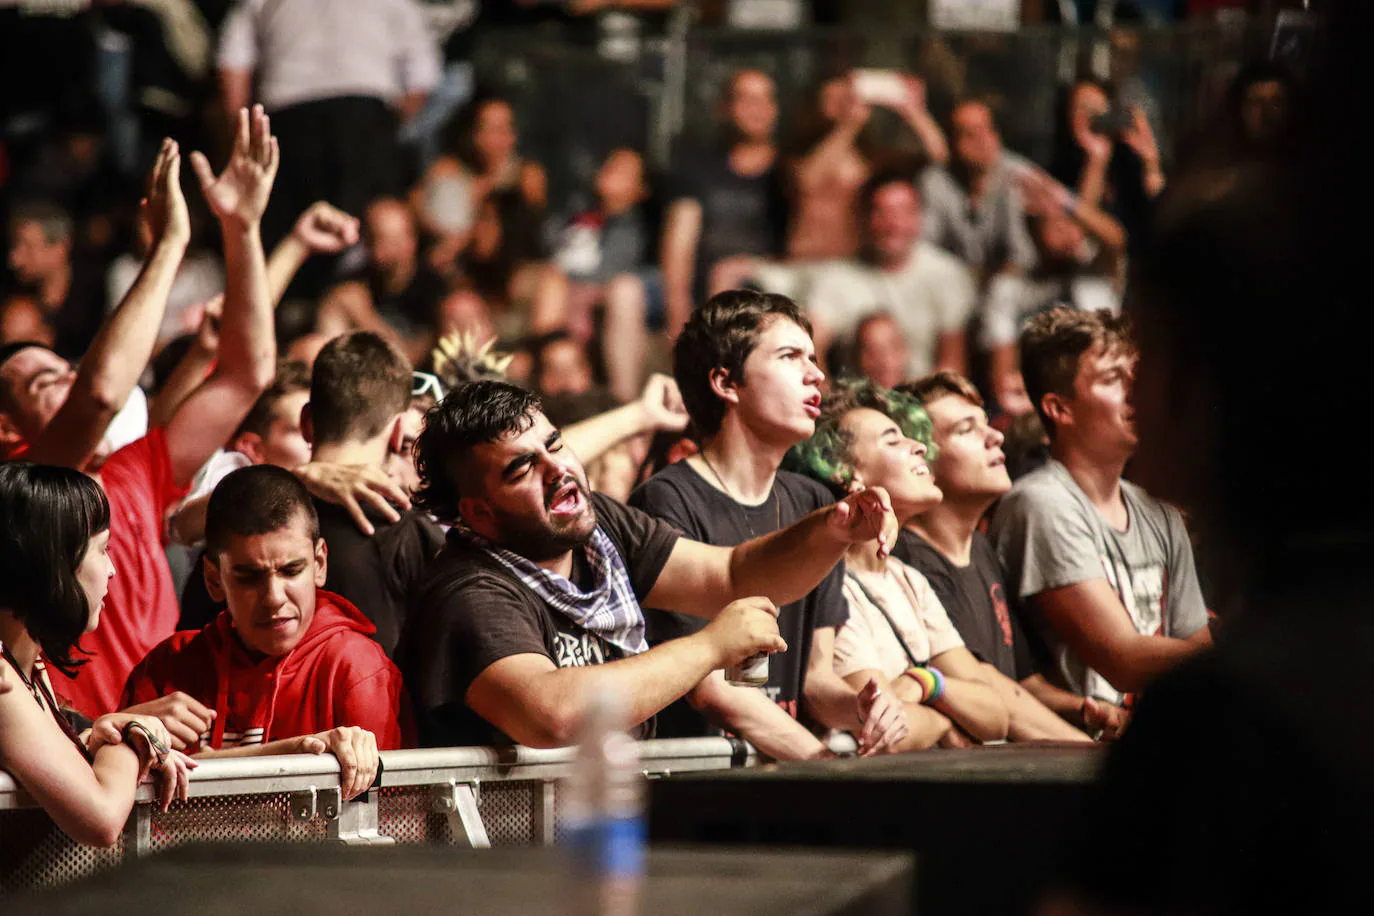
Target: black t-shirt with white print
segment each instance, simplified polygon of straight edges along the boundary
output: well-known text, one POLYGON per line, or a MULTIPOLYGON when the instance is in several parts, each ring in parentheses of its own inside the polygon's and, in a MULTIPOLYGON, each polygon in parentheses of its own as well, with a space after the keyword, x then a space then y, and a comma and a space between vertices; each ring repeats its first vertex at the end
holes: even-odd
MULTIPOLYGON (((471 684, 487 667, 503 658, 519 654, 543 654, 561 668, 600 664, 622 658, 624 653, 550 607, 507 568, 454 532, 413 597, 397 657, 411 695, 422 746, 482 746, 511 744, 512 740, 469 708, 464 699, 471 684)), ((601 494, 593 494, 591 500, 599 526, 620 553, 637 599, 642 601, 656 582, 679 537, 670 526, 601 494)), ((583 551, 574 551, 574 580, 584 587, 590 583, 591 569, 583 551)), ((632 731, 637 738, 654 736, 652 717, 632 731)))
POLYGON ((903 529, 893 555, 926 577, 969 650, 980 659, 992 665, 1009 678, 1018 681, 1035 673, 1028 644, 1019 624, 1010 610, 1000 564, 986 537, 980 532, 974 532, 970 553, 970 564, 962 567, 956 565, 916 533, 903 529))
MULTIPOLYGON (((708 544, 731 547, 786 526, 835 501, 825 486, 800 475, 780 471, 766 501, 757 507, 740 504, 709 483, 684 460, 661 470, 633 492, 629 503, 663 520, 690 538, 708 544)), ((778 623, 780 634, 789 646, 786 652, 769 656, 769 679, 765 692, 796 719, 814 632, 818 627, 840 628, 848 617, 848 608, 842 591, 843 566, 841 562, 805 598, 781 608, 778 623)), ((684 700, 679 700, 659 715, 659 737, 693 737, 715 734, 719 731, 684 700)), ((706 625, 703 619, 647 608, 648 638, 651 646, 694 633, 706 625)))

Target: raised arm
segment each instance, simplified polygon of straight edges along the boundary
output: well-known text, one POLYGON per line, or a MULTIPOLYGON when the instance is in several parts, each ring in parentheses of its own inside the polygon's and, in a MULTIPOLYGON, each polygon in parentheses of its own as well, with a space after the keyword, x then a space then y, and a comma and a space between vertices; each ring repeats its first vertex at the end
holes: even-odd
POLYGON ((945 164, 949 158, 948 144, 944 133, 928 109, 925 82, 918 77, 908 76, 906 80, 908 88, 908 96, 904 103, 895 109, 899 115, 918 137, 931 163, 939 165, 945 164))
POLYGON ((471 684, 464 699, 472 709, 518 743, 533 747, 559 747, 574 743, 589 697, 599 690, 608 690, 625 699, 626 714, 631 724, 641 723, 696 686, 712 671, 734 665, 759 652, 785 651, 786 645, 776 630, 777 609, 765 599, 753 598, 731 603, 710 625, 693 635, 669 641, 640 654, 601 665, 559 668, 545 655, 530 653, 507 656, 488 666, 471 684))
POLYGON ((1196 638, 1183 639, 1141 634, 1136 631, 1128 612, 1106 579, 1095 579, 1035 594, 1030 600, 1075 654, 1119 691, 1128 693, 1140 690, 1147 682, 1210 643, 1206 626, 1197 632, 1196 638))
POLYGON ((798 160, 795 167, 795 175, 798 187, 804 193, 810 191, 843 163, 845 155, 854 150, 856 138, 870 117, 870 108, 855 96, 848 110, 835 122, 830 131, 810 152, 798 160))
POLYGON ((690 317, 693 307, 692 296, 697 252, 703 219, 701 203, 693 199, 685 198, 676 201, 669 207, 661 245, 661 263, 666 299, 666 330, 669 338, 675 338, 690 317))
POLYGON ((875 487, 852 494, 836 504, 814 511, 792 525, 731 548, 703 544, 683 538, 678 541, 644 605, 709 618, 734 599, 752 595, 764 595, 781 606, 800 599, 816 587, 842 557, 850 544, 880 538, 880 552, 884 557, 896 542, 899 527, 885 490, 875 487))
POLYGON ((179 182, 180 157, 176 143, 165 140, 148 180, 147 195, 140 205, 140 218, 150 228, 154 241, 151 252, 138 277, 115 311, 107 318, 84 357, 67 400, 32 447, 28 457, 36 462, 82 469, 96 451, 112 418, 123 406, 150 358, 172 284, 190 238, 189 218, 179 182))
POLYGON ((655 373, 648 379, 638 400, 569 426, 562 430, 563 439, 584 465, 590 464, 604 453, 626 439, 645 433, 684 430, 688 420, 676 383, 670 377, 655 373))
POLYGON ((280 304, 291 281, 309 257, 316 254, 336 254, 359 241, 359 220, 324 201, 318 201, 306 209, 297 220, 290 234, 277 244, 268 259, 266 267, 269 295, 274 307, 280 304))
POLYGON ((217 448, 221 447, 274 377, 276 353, 273 313, 260 234, 260 220, 267 203, 279 160, 279 151, 266 114, 258 105, 251 114, 241 109, 233 154, 224 172, 216 179, 204 155, 193 154, 193 164, 209 205, 219 219, 225 247, 226 291, 217 365, 212 375, 180 406, 168 426, 168 446, 176 480, 188 482, 217 448))

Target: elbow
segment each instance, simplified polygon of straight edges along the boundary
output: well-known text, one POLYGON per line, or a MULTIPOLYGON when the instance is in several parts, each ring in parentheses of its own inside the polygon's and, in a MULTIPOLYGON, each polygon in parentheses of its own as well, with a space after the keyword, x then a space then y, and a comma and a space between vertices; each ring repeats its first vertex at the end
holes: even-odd
POLYGON ((64 831, 75 841, 86 846, 101 848, 113 847, 122 837, 128 814, 121 818, 112 811, 108 814, 103 813, 92 820, 87 820, 64 827, 64 831))
POLYGON ((574 745, 577 741, 581 720, 580 712, 575 713, 568 710, 557 710, 542 714, 522 722, 516 727, 509 729, 508 734, 518 743, 528 747, 542 749, 555 749, 574 745))

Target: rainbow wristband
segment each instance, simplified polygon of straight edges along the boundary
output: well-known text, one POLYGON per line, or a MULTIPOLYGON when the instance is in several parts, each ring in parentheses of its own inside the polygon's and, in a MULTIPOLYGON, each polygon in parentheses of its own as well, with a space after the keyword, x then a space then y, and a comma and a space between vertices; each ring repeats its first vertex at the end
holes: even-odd
POLYGON ((942 690, 942 685, 928 668, 920 666, 913 666, 904 673, 918 683, 923 689, 922 705, 928 703, 937 695, 937 691, 942 690))
POLYGON ((934 692, 928 695, 924 701, 927 705, 938 699, 944 692, 946 684, 945 678, 943 674, 939 669, 932 665, 927 665, 924 669, 933 676, 935 683, 934 692))

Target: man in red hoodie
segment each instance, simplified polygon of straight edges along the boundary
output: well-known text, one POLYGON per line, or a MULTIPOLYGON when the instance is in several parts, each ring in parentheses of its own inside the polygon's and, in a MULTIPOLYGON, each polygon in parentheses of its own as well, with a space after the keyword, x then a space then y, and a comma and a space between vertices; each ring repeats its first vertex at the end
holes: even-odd
POLYGON ((208 728, 198 736, 202 756, 249 756, 331 752, 339 759, 345 798, 367 790, 377 774, 379 749, 395 749, 407 743, 401 727, 409 718, 400 672, 373 639, 374 625, 348 601, 321 589, 327 574, 327 550, 308 491, 292 473, 268 464, 236 470, 219 484, 209 502, 206 527, 207 549, 204 571, 210 595, 229 607, 201 631, 180 631, 160 644, 132 671, 125 689, 124 706, 144 703, 180 690, 208 709, 208 728))

